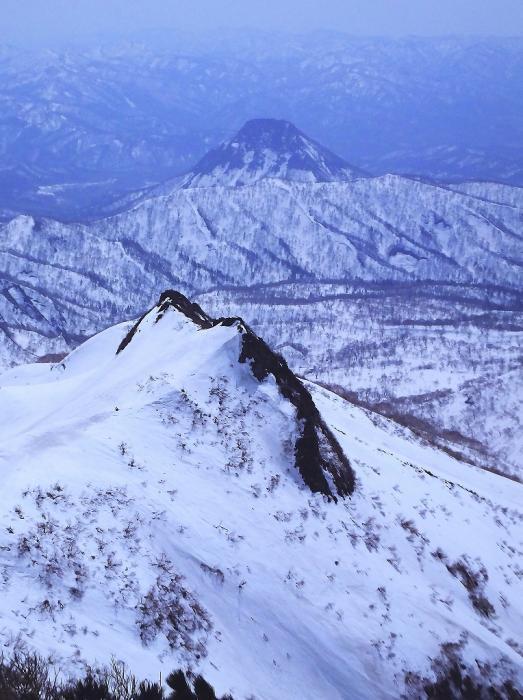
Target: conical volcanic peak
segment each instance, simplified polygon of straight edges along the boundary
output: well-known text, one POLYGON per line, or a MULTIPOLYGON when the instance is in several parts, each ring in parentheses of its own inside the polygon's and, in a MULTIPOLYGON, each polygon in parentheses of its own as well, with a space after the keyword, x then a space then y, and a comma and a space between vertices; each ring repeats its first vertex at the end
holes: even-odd
POLYGON ((239 186, 251 184, 265 178, 275 178, 295 181, 312 182, 346 181, 364 176, 364 173, 307 136, 289 121, 273 119, 254 119, 246 123, 235 137, 225 142, 202 158, 187 178, 184 187, 216 186, 239 186))

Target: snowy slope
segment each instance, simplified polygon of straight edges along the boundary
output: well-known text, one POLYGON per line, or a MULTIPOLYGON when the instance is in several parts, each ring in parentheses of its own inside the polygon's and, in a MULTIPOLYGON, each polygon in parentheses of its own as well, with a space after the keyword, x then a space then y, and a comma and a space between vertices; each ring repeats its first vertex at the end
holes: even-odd
POLYGON ((510 677, 523 683, 522 538, 521 485, 467 466, 414 439, 411 434, 311 384, 307 390, 240 320, 215 321, 178 295, 169 294, 136 324, 120 324, 90 339, 59 364, 16 367, 0 377, 0 460, 3 483, 0 540, 0 636, 7 647, 19 638, 41 651, 58 653, 74 670, 86 662, 106 662, 114 652, 142 676, 183 665, 201 669, 218 691, 273 700, 284 697, 349 699, 419 697, 420 678, 433 679, 456 655, 475 671, 488 661, 484 674, 497 684, 510 677), (316 434, 317 451, 308 449, 305 467, 298 458, 316 434))

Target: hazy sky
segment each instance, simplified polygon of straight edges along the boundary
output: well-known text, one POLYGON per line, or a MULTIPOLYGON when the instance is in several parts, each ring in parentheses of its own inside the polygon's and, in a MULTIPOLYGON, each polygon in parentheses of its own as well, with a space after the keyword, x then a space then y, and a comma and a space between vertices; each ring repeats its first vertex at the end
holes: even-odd
POLYGON ((81 38, 87 34, 124 34, 152 28, 177 28, 187 30, 210 30, 214 28, 251 26, 260 28, 296 31, 308 31, 316 29, 336 29, 355 34, 381 35, 422 34, 482 34, 523 35, 523 0, 0 0, 0 40, 17 43, 81 38))

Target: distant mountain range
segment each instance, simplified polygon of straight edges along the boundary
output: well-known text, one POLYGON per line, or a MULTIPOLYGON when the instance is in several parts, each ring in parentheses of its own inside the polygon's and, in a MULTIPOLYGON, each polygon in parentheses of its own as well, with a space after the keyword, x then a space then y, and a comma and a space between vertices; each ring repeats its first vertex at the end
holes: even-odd
POLYGON ((207 305, 214 310, 230 303, 231 315, 241 313, 290 358, 292 366, 303 375, 340 387, 358 400, 412 424, 412 416, 425 422, 420 432, 480 465, 515 475, 521 468, 520 410, 521 374, 523 236, 521 232, 523 189, 480 182, 446 187, 399 176, 365 177, 282 120, 253 121, 197 166, 194 172, 165 186, 143 192, 128 211, 87 224, 69 224, 21 215, 0 228, 0 269, 1 361, 3 365, 63 353, 106 326, 139 315, 161 288, 175 288, 193 295, 205 295, 207 305), (499 392, 511 385, 510 401, 499 392))
POLYGON ((5 220, 18 213, 50 216, 63 220, 94 218, 113 213, 113 202, 187 172, 196 161, 254 117, 265 115, 289 120, 356 167, 374 174, 398 173, 445 181, 476 179, 523 184, 523 41, 519 39, 355 39, 330 32, 304 37, 252 33, 192 42, 174 35, 127 43, 106 43, 94 48, 26 52, 7 47, 0 50, 0 214, 5 220))

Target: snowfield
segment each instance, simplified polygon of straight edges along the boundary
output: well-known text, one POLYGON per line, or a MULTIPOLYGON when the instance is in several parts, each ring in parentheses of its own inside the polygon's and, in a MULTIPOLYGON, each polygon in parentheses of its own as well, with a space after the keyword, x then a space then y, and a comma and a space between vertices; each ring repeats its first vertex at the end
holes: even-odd
POLYGON ((523 684, 523 487, 517 482, 462 464, 387 421, 311 383, 306 384, 325 424, 317 445, 330 496, 311 490, 295 465, 306 426, 275 371, 260 379, 256 362, 245 358, 247 328, 240 322, 208 322, 165 298, 134 326, 125 322, 93 337, 59 363, 21 366, 0 375, 0 465, 3 489, 0 537, 0 639, 6 650, 21 642, 58 658, 66 670, 79 672, 85 664, 107 663, 113 655, 127 662, 138 675, 154 679, 180 666, 200 670, 220 693, 270 700, 294 698, 359 700, 422 696, 420 688, 458 658, 486 682, 523 684), (351 465, 344 473, 336 449, 340 446, 351 465), (340 495, 351 486, 351 469, 356 479, 353 495, 340 495))

